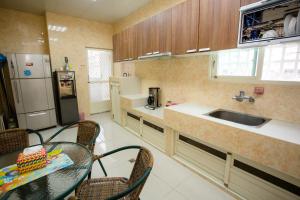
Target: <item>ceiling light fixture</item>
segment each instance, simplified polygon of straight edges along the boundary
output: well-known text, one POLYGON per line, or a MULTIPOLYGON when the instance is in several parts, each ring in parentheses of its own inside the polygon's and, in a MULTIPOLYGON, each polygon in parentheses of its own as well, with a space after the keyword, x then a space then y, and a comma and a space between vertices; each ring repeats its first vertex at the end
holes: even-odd
POLYGON ((65 32, 67 29, 67 27, 63 26, 49 25, 48 26, 48 30, 52 31, 61 32, 65 32))

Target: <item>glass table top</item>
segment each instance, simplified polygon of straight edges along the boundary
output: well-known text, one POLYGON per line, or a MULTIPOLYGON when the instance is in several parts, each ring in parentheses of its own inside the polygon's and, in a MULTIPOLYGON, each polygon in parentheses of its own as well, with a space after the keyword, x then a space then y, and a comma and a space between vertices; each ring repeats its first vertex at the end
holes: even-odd
MULTIPOLYGON (((87 176, 91 169, 92 163, 92 155, 87 148, 79 144, 70 142, 55 142, 44 145, 48 153, 49 152, 55 149, 63 149, 63 152, 69 156, 75 164, 47 175, 17 188, 6 193, 1 195, 0 199, 55 199, 62 199, 71 193, 87 176)), ((17 157, 21 151, 19 151, 0 156, 0 168, 2 168, 16 163, 17 157)))

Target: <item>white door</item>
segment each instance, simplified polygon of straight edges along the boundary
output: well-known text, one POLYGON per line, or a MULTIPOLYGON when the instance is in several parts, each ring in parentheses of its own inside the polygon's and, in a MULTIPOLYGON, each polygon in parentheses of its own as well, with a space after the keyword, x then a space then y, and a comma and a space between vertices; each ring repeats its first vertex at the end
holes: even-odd
POLYGON ((112 73, 112 50, 92 49, 88 48, 87 51, 88 64, 89 74, 89 84, 90 106, 90 114, 100 113, 103 112, 110 111, 111 107, 110 99, 109 84, 109 78, 112 73))

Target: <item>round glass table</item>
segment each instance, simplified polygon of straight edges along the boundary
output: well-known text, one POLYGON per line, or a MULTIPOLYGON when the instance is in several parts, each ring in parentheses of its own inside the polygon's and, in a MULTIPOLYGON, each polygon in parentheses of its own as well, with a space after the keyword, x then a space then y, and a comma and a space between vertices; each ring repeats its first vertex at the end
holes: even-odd
MULTIPOLYGON (((45 149, 49 152, 56 149, 62 149, 64 153, 68 155, 72 160, 74 164, 70 166, 57 171, 35 180, 31 182, 14 189, 1 195, 0 199, 62 199, 71 193, 87 176, 91 169, 92 165, 92 155, 88 149, 82 145, 76 143, 68 142, 55 142, 44 145, 45 149)), ((17 158, 18 154, 23 151, 19 151, 3 155, 0 156, 0 168, 2 168, 16 163, 17 158)))

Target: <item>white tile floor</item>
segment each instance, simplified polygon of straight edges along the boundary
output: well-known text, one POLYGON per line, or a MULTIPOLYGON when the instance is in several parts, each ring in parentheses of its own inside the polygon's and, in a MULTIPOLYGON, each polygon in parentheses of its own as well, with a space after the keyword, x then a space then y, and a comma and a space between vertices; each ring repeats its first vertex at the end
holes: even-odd
MULTIPOLYGON (((154 159, 154 168, 146 183, 141 195, 141 200, 158 200, 162 199, 167 200, 219 200, 230 200, 235 199, 228 194, 182 165, 132 134, 111 120, 109 112, 97 115, 92 115, 89 119, 96 121, 103 127, 104 131, 103 136, 97 138, 95 153, 102 153, 126 145, 141 145, 145 146, 153 153, 154 159)), ((129 177, 133 164, 129 162, 129 159, 135 158, 137 150, 129 150, 104 159, 103 160, 104 165, 107 170, 109 176, 116 176, 129 177)), ((55 138, 54 141, 76 141, 76 128, 73 129, 69 129, 55 138)), ((103 174, 97 162, 95 162, 92 172, 92 177, 101 177, 103 174)), ((42 132, 42 136, 46 139, 50 137, 58 128, 47 130, 42 132)), ((37 138, 31 137, 29 142, 33 143, 37 142, 37 138)))

